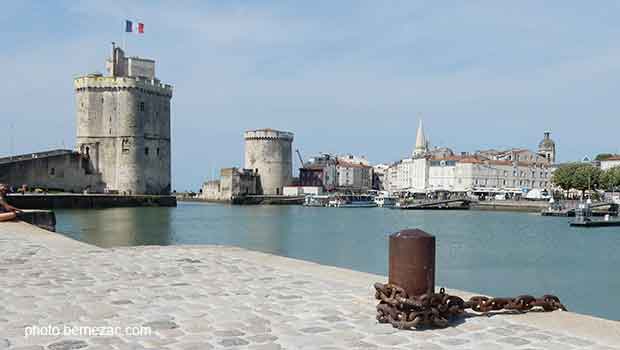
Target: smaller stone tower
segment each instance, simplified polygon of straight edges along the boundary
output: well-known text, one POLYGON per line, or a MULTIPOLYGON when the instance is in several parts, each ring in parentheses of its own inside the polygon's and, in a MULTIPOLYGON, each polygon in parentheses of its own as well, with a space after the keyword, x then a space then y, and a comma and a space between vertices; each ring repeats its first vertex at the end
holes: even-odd
POLYGON ((556 148, 555 143, 550 137, 550 132, 544 132, 544 136, 543 140, 539 144, 538 153, 545 157, 550 164, 555 163, 556 155, 556 148))
POLYGON ((245 168, 254 170, 259 176, 259 192, 266 195, 281 195, 283 192, 283 187, 291 184, 292 180, 292 151, 293 133, 271 129, 259 129, 244 132, 245 146, 245 168))

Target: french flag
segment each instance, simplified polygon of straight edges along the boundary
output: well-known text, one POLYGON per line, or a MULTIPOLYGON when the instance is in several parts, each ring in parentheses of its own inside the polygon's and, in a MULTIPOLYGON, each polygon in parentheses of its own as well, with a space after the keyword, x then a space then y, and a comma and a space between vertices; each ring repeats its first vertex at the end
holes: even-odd
MULTIPOLYGON (((129 20, 126 20, 125 25, 125 32, 133 32, 133 22, 129 20)), ((139 34, 143 34, 144 32, 144 25, 142 22, 138 22, 137 25, 137 31, 139 34)))

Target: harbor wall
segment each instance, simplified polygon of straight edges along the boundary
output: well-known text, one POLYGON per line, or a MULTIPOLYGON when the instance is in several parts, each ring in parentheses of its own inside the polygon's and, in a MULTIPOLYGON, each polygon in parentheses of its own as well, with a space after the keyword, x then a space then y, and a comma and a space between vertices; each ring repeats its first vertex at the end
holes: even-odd
POLYGON ((48 152, 34 153, 29 156, 6 157, 0 160, 0 183, 5 183, 11 187, 18 188, 25 184, 30 187, 60 190, 68 192, 81 192, 88 188, 91 192, 98 192, 103 190, 103 184, 100 174, 90 173, 87 160, 79 153, 68 150, 57 150, 48 152))
POLYGON ((19 220, 26 222, 30 224, 46 230, 54 232, 56 225, 56 219, 55 215, 53 211, 45 210, 24 210, 19 216, 19 220))
POLYGON ((127 196, 123 195, 83 194, 40 194, 28 194, 24 195, 14 194, 8 196, 7 199, 10 204, 21 209, 82 209, 101 208, 124 207, 175 207, 177 204, 175 196, 161 196, 139 195, 127 196))
POLYGON ((489 210, 512 211, 539 212, 549 207, 549 203, 546 201, 527 201, 523 200, 521 201, 483 201, 475 202, 471 204, 471 209, 482 210, 489 210))

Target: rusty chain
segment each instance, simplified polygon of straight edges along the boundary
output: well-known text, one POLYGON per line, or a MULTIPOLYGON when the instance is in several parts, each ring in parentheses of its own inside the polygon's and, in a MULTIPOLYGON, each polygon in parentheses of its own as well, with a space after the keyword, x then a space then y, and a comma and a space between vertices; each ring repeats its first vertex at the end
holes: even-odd
POLYGON ((396 285, 390 284, 375 283, 374 287, 376 291, 375 298, 380 301, 377 307, 377 320, 381 323, 391 323, 395 328, 404 329, 423 327, 446 327, 452 319, 464 314, 467 308, 477 312, 486 313, 501 310, 511 310, 523 312, 536 308, 542 309, 544 311, 567 310, 555 295, 548 295, 538 298, 528 295, 524 295, 513 298, 494 298, 482 296, 475 296, 466 301, 459 297, 446 294, 443 287, 439 293, 432 293, 408 297, 404 289, 396 285))

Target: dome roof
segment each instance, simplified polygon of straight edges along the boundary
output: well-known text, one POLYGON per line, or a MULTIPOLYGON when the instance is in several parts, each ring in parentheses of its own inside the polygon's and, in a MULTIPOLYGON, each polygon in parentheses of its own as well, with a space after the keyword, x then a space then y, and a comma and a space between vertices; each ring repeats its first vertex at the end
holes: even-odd
POLYGON ((539 148, 547 148, 555 146, 555 142, 553 140, 549 139, 543 139, 539 144, 539 148))
POLYGON ((545 132, 543 140, 539 143, 539 149, 547 149, 554 148, 555 146, 555 142, 550 138, 550 134, 549 132, 545 132))

